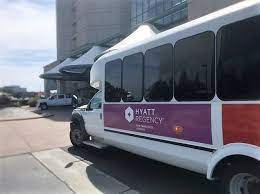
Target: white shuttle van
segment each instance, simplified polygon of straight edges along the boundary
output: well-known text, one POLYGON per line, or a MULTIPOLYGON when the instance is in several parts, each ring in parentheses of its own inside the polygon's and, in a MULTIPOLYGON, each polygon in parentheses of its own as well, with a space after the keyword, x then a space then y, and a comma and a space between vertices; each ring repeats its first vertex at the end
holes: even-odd
POLYGON ((239 3, 156 35, 144 41, 107 53, 99 58, 94 64, 91 70, 91 85, 100 90, 87 105, 74 110, 71 125, 71 141, 76 147, 85 144, 100 148, 107 146, 112 146, 172 165, 203 174, 210 180, 220 180, 222 184, 222 194, 260 194, 260 63, 260 0, 252 0, 239 3))

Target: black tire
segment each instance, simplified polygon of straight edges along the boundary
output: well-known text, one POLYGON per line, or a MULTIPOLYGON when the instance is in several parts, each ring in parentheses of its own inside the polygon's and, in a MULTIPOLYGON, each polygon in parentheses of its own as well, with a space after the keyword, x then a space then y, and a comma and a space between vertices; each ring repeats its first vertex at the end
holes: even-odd
POLYGON ((259 174, 257 175, 256 173, 259 168, 254 165, 246 164, 247 163, 243 164, 231 166, 229 168, 225 169, 221 177, 221 194, 259 194, 260 192, 260 179, 259 174))
POLYGON ((75 124, 70 130, 70 140, 73 146, 78 147, 82 147, 84 146, 83 142, 89 139, 89 136, 84 129, 81 128, 79 124, 75 124))
POLYGON ((45 103, 41 103, 40 105, 40 109, 43 110, 47 110, 48 109, 48 105, 45 103))

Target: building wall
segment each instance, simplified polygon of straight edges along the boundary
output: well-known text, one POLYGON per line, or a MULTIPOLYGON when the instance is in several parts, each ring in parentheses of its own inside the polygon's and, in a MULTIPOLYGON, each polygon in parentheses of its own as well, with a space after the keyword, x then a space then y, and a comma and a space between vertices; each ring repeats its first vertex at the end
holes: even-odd
POLYGON ((72 49, 72 37, 73 31, 72 27, 73 19, 73 13, 72 9, 73 1, 71 0, 56 0, 56 16, 57 36, 57 57, 59 61, 71 53, 72 49))
POLYGON ((213 12, 231 5, 239 2, 244 0, 189 0, 188 3, 188 19, 191 20, 195 19, 204 15, 206 15, 213 12))
POLYGON ((187 8, 187 4, 185 0, 131 0, 131 27, 133 27, 142 23, 150 19, 161 15, 168 11, 175 10, 174 12, 158 20, 153 23, 158 29, 163 29, 163 30, 173 26, 184 22, 187 21, 188 15, 187 8))
POLYGON ((93 44, 106 38, 114 34, 121 32, 127 31, 130 26, 130 0, 63 0, 56 0, 57 24, 57 57, 59 61, 71 55, 72 52, 87 44, 93 44))
POLYGON ((74 49, 76 49, 87 43, 95 43, 109 37, 114 34, 121 32, 128 31, 130 24, 130 0, 98 0, 83 0, 85 1, 73 0, 76 1, 75 8, 75 12, 76 17, 74 19, 75 26, 74 33, 74 49))
MULTIPOLYGON (((57 24, 57 57, 59 61, 71 55, 72 52, 87 44, 94 44, 117 33, 129 31, 130 25, 130 8, 131 0, 61 0, 56 0, 57 24)), ((76 93, 78 89, 85 97, 89 98, 88 93, 92 94, 91 89, 85 89, 91 86, 87 82, 77 81, 79 82, 57 80, 56 84, 57 92, 60 93, 76 93)), ((45 92, 54 87, 53 81, 45 80, 45 92)))

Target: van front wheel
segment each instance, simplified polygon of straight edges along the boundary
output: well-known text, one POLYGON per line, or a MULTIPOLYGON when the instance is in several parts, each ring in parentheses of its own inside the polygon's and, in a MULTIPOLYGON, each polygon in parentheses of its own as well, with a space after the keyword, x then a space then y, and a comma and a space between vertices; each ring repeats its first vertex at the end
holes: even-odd
POLYGON ((246 168, 246 164, 243 165, 238 166, 235 168, 231 168, 226 170, 225 175, 223 175, 222 180, 222 193, 225 194, 259 194, 260 192, 260 176, 255 174, 257 168, 252 168, 252 170, 250 170, 246 168))
POLYGON ((84 143, 83 142, 87 140, 87 137, 86 132, 81 129, 79 128, 81 127, 75 127, 76 128, 72 128, 70 131, 70 140, 73 145, 73 146, 78 147, 83 147, 84 145, 84 143))

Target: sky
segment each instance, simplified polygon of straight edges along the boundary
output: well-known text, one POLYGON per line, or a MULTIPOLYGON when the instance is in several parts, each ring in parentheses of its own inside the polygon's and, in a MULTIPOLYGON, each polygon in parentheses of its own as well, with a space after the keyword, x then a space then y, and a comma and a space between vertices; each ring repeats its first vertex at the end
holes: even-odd
POLYGON ((55 4, 55 0, 0 0, 0 87, 7 85, 19 85, 27 88, 28 91, 43 91, 43 80, 38 77, 43 71, 43 66, 48 64, 56 60, 56 27, 55 4))

